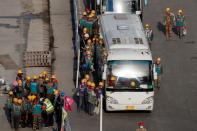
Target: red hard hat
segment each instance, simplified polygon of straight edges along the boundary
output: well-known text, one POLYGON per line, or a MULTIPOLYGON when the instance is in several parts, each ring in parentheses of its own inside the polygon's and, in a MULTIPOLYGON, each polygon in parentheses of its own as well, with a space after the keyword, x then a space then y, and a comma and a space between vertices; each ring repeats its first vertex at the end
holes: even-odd
POLYGON ((138 126, 144 126, 144 122, 137 122, 138 126))

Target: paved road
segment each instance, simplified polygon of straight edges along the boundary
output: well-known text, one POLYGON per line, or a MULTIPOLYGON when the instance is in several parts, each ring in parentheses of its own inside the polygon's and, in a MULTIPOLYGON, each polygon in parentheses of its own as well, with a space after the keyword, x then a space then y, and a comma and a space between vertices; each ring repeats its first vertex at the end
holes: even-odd
MULTIPOLYGON (((197 6, 197 1, 195 0, 183 1, 185 0, 150 0, 148 7, 145 7, 144 19, 144 23, 150 23, 154 31, 155 37, 152 46, 153 56, 161 56, 164 69, 164 73, 162 79, 162 88, 158 91, 156 91, 155 100, 155 107, 153 113, 104 113, 104 131, 134 131, 136 128, 136 121, 144 121, 148 131, 197 131, 197 124, 196 126, 197 119, 197 106, 196 102, 197 96, 196 80, 197 76, 197 49, 197 36, 196 32, 197 28, 196 22, 197 24, 197 13, 195 10, 197 6), (175 11, 180 8, 185 12, 189 30, 186 38, 180 40, 175 34, 172 41, 166 41, 163 32, 158 29, 158 24, 162 19, 162 15, 166 7, 171 7, 175 11)), ((86 115, 83 113, 76 114, 74 110, 72 122, 73 131, 99 131, 99 120, 98 116, 94 116, 94 117, 86 115)))

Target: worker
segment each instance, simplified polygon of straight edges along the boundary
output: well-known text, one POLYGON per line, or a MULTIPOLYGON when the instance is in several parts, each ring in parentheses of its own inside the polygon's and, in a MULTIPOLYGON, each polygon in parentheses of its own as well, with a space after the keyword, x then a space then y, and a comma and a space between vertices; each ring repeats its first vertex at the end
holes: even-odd
POLYGON ((103 96, 103 90, 104 84, 101 80, 98 85, 95 89, 95 91, 97 99, 97 103, 95 108, 94 111, 95 114, 99 114, 100 110, 100 105, 101 103, 100 98, 102 94, 103 96))
POLYGON ((46 87, 47 91, 47 97, 52 103, 53 105, 54 101, 54 92, 55 88, 54 90, 52 83, 50 81, 46 87))
POLYGON ((92 71, 90 72, 95 71, 94 67, 93 58, 93 52, 91 51, 86 51, 85 54, 85 62, 88 68, 89 72, 92 71))
POLYGON ((18 89, 17 96, 18 98, 22 98, 24 94, 24 90, 22 80, 18 80, 18 89))
POLYGON ((90 75, 86 74, 84 79, 87 79, 85 80, 86 82, 85 81, 86 87, 84 91, 84 100, 85 112, 89 113, 87 112, 89 112, 89 108, 88 95, 88 87, 89 89, 91 85, 91 81, 87 80, 89 77, 89 76, 90 75))
POLYGON ((6 101, 6 111, 8 118, 8 120, 12 127, 11 120, 11 110, 12 106, 13 96, 13 94, 14 96, 13 91, 9 91, 8 94, 9 96, 7 100, 6 101))
POLYGON ((64 92, 63 91, 59 92, 59 90, 56 95, 54 107, 55 113, 55 121, 57 125, 57 131, 60 131, 61 127, 62 117, 62 108, 64 104, 64 97, 63 99, 64 95, 64 92))
POLYGON ((139 122, 137 123, 138 125, 138 129, 137 127, 136 131, 147 131, 146 127, 145 129, 144 126, 144 122, 139 122))
POLYGON ((53 121, 54 107, 50 100, 47 98, 45 98, 43 103, 46 107, 46 116, 47 114, 46 119, 46 124, 45 122, 46 126, 53 126, 53 121))
POLYGON ((165 32, 166 38, 168 41, 171 37, 172 33, 172 29, 174 25, 175 19, 175 17, 173 13, 172 13, 170 8, 166 8, 165 10, 165 14, 164 18, 163 23, 165 27, 165 32))
POLYGON ((28 127, 26 126, 31 127, 31 118, 33 118, 29 115, 32 115, 32 108, 31 101, 32 97, 30 96, 29 96, 23 100, 22 108, 21 111, 21 115, 22 125, 20 126, 24 127, 28 127))
POLYGON ((94 18, 94 14, 89 14, 88 17, 88 22, 93 22, 94 18))
POLYGON ((180 39, 181 37, 181 36, 185 34, 184 31, 186 30, 185 25, 186 25, 185 22, 185 15, 184 17, 183 12, 180 8, 177 12, 176 21, 176 29, 177 33, 179 36, 180 39))
POLYGON ((30 84, 30 90, 31 94, 37 95, 38 93, 38 87, 37 76, 34 75, 33 78, 33 80, 30 84))
POLYGON ((86 87, 87 89, 85 82, 86 84, 86 79, 82 79, 79 87, 79 92, 78 90, 79 97, 78 110, 79 112, 82 108, 82 111, 85 107, 85 101, 84 103, 85 98, 83 97, 85 97, 85 93, 86 87))
POLYGON ((24 81, 23 82, 24 91, 24 95, 27 97, 30 92, 30 88, 31 78, 30 76, 26 76, 26 80, 24 81))
POLYGON ((44 80, 43 75, 44 74, 40 73, 37 81, 38 83, 38 91, 40 94, 40 95, 44 96, 42 94, 44 93, 44 89, 43 86, 44 80))
POLYGON ((89 74, 85 74, 84 79, 86 79, 87 83, 90 79, 90 75, 89 74))
POLYGON ((35 99, 34 104, 32 108, 33 123, 33 130, 40 129, 41 129, 42 125, 42 119, 41 115, 42 111, 42 107, 40 103, 36 100, 35 99))
POLYGON ((92 83, 88 86, 87 90, 88 94, 88 107, 89 107, 88 111, 89 115, 93 115, 94 108, 97 103, 96 95, 94 91, 95 85, 95 83, 94 82, 90 82, 92 83))
POLYGON ((42 97, 47 97, 47 91, 48 83, 50 82, 48 77, 47 77, 45 78, 44 79, 43 84, 44 92, 44 96, 42 97))
POLYGON ((16 80, 23 80, 23 74, 22 69, 18 69, 17 76, 16 75, 16 80))
POLYGON ((43 71, 42 73, 43 79, 47 78, 48 76, 48 75, 47 71, 43 71))
POLYGON ((146 37, 149 42, 150 43, 153 39, 153 33, 152 29, 151 29, 149 24, 145 24, 145 33, 146 37))
POLYGON ((57 90, 58 88, 58 80, 57 80, 55 75, 51 75, 51 81, 53 84, 53 88, 57 90))
POLYGON ((12 115, 13 125, 15 130, 18 130, 21 119, 21 108, 22 100, 20 99, 14 98, 13 100, 14 102, 12 108, 12 115))
POLYGON ((82 18, 80 19, 87 20, 87 15, 86 11, 83 11, 82 14, 82 18))
POLYGON ((159 57, 157 57, 155 63, 155 71, 157 75, 156 78, 155 82, 155 86, 159 89, 160 88, 161 80, 161 74, 163 73, 163 69, 161 63, 161 58, 159 57))

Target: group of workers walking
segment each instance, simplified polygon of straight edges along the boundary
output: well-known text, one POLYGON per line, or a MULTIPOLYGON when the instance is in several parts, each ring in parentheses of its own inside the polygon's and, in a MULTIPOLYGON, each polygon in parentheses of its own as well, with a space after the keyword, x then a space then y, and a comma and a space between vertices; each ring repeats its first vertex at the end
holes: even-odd
POLYGON ((172 12, 170 8, 166 8, 164 17, 163 22, 164 27, 165 25, 165 31, 166 39, 169 40, 172 36, 172 31, 174 27, 176 31, 176 33, 180 38, 184 35, 186 35, 186 26, 185 17, 183 13, 183 10, 179 9, 177 12, 177 15, 176 15, 172 12))
MULTIPOLYGON (((166 8, 165 10, 165 14, 163 20, 163 26, 166 28, 164 28, 166 39, 166 40, 170 40, 172 36, 172 34, 173 28, 175 32, 179 37, 180 38, 185 35, 187 34, 186 24, 185 17, 183 13, 183 10, 179 9, 177 12, 177 15, 176 15, 172 12, 170 8, 166 8)), ((153 32, 149 24, 145 24, 145 34, 147 38, 147 39, 150 43, 153 39, 153 32)))
POLYGON ((24 77, 21 69, 19 69, 17 75, 16 79, 13 83, 11 90, 8 92, 8 96, 9 96, 7 100, 6 105, 7 116, 12 128, 18 130, 20 126, 21 127, 31 127, 34 129, 32 130, 41 129, 44 125, 45 127, 52 126, 53 126, 54 122, 54 118, 58 126, 57 127, 58 131, 60 130, 61 120, 61 110, 63 105, 63 101, 64 93, 62 90, 61 93, 58 89, 58 82, 55 76, 56 75, 51 75, 50 77, 46 71, 44 71, 38 75, 40 76, 38 76, 34 75, 32 78, 29 76, 24 77))

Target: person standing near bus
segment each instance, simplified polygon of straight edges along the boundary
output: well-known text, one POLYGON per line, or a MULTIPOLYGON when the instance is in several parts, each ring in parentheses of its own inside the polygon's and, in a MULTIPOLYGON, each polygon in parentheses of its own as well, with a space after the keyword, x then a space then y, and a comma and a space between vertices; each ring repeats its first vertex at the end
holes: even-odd
POLYGON ((101 98, 100 100, 101 96, 102 94, 103 96, 103 91, 104 83, 101 81, 100 83, 99 81, 99 85, 95 88, 96 98, 97 96, 97 102, 94 112, 95 114, 99 114, 100 110, 101 102, 101 98))
POLYGON ((155 82, 155 86, 159 89, 160 88, 161 80, 161 75, 163 71, 161 63, 161 58, 159 57, 157 57, 155 63, 155 71, 157 75, 157 78, 155 82))
POLYGON ((149 24, 145 24, 145 34, 147 39, 149 43, 150 44, 153 39, 153 32, 149 24))
POLYGON ((85 82, 86 84, 86 79, 82 79, 81 82, 79 89, 79 93, 78 91, 79 97, 78 110, 79 111, 81 111, 81 109, 84 109, 85 105, 85 97, 84 99, 85 95, 85 93, 86 87, 87 89, 85 82))

